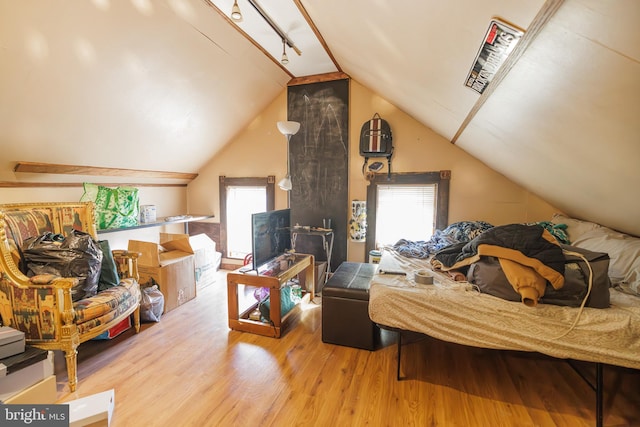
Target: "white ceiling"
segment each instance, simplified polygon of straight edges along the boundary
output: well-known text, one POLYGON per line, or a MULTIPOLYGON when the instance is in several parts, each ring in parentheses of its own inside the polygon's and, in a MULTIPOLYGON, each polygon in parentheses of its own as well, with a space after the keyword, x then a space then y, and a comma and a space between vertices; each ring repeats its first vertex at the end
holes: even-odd
POLYGON ((345 2, 337 0, 305 0, 304 4, 344 71, 362 83, 382 94, 385 98, 448 139, 452 138, 478 98, 479 94, 463 85, 492 18, 499 17, 521 28, 526 29, 544 2, 540 0, 525 0, 519 1, 491 0, 483 1, 481 7, 469 7, 474 3, 466 1, 441 1, 429 0, 402 2, 355 0, 345 2))
POLYGON ((22 0, 0 2, 0 141, 2 152, 0 159, 0 179, 13 180, 13 162, 20 160, 38 162, 195 173, 261 111, 285 88, 290 77, 233 27, 205 0, 66 0, 62 1, 22 0))
MULTIPOLYGON (((168 0, 25 0, 0 2, 0 127, 3 157, 0 161, 0 179, 13 159, 82 165, 87 154, 79 152, 76 141, 82 141, 94 157, 115 150, 129 154, 104 166, 195 172, 279 95, 291 78, 336 71, 344 72, 451 141, 481 97, 463 84, 492 18, 499 17, 529 32, 537 14, 555 0, 484 0, 404 0, 257 0, 302 52, 300 57, 287 48, 290 64, 281 66, 282 42, 245 0, 237 1, 246 18, 239 28, 229 19, 231 0, 168 0), (258 48, 246 35, 257 39, 264 47, 258 48), (74 126, 78 116, 84 119, 85 126, 74 126), (65 102, 64 114, 60 114, 59 103, 65 102), (323 40, 313 36, 315 28, 323 40)), ((640 0, 565 0, 500 84, 496 86, 456 141, 456 145, 567 213, 640 236, 640 119, 640 0)))

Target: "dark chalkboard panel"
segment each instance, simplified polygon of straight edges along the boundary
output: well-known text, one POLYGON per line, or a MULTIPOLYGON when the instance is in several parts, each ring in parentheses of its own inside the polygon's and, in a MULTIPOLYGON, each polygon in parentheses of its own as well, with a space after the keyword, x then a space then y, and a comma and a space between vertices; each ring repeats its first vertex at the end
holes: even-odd
MULTIPOLYGON (((349 79, 288 87, 288 119, 302 123, 299 132, 291 138, 289 146, 290 172, 293 186, 290 196, 291 220, 292 224, 322 226, 322 218, 331 218, 335 237, 332 259, 332 271, 346 259, 349 203, 348 198, 348 162, 349 148, 348 134, 349 79)), ((300 248, 295 248, 300 252, 307 251, 314 254, 320 260, 327 259, 317 239, 306 244, 300 240, 300 248)))

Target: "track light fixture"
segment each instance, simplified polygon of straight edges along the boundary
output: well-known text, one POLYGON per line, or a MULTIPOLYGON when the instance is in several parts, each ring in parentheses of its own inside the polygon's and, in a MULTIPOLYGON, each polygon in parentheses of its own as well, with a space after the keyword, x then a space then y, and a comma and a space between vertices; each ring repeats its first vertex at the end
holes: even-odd
MULTIPOLYGON (((247 1, 281 39, 283 44, 283 49, 280 63, 286 66, 289 62, 288 56, 286 52, 286 45, 299 55, 301 55, 301 51, 295 44, 262 8, 257 2, 257 0, 247 0, 247 1)), ((231 12, 231 19, 237 23, 243 22, 243 17, 238 5, 238 1, 234 0, 231 12)))
POLYGON ((286 53, 286 42, 283 38, 282 40, 283 46, 283 51, 281 59, 281 63, 286 66, 289 62, 288 57, 286 53))
POLYGON ((234 0, 234 2, 231 13, 231 19, 237 22, 241 22, 243 18, 239 7, 237 3, 237 0, 234 0))
MULTIPOLYGON (((248 2, 265 21, 283 41, 287 46, 295 51, 300 57, 301 51, 295 44, 284 32, 273 20, 262 8, 257 2, 257 0, 247 0, 248 2)), ((283 49, 283 56, 281 61, 284 65, 289 61, 283 49)))

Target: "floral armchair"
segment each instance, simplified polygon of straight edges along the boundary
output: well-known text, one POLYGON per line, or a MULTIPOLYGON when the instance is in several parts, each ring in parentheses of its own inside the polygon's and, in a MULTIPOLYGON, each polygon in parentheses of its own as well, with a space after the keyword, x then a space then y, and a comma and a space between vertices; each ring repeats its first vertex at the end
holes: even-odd
POLYGON ((139 308, 141 294, 138 282, 137 261, 138 254, 120 250, 112 252, 120 277, 119 285, 100 291, 96 295, 73 302, 71 291, 78 278, 47 275, 25 276, 18 267, 20 259, 20 247, 26 239, 47 232, 66 235, 73 229, 86 232, 96 239, 95 210, 93 202, 74 203, 10 204, 0 205, 0 316, 3 325, 24 331, 27 344, 47 350, 62 350, 65 354, 70 392, 75 391, 77 383, 77 349, 80 344, 99 335, 133 314, 135 331, 139 332, 140 325, 139 308))

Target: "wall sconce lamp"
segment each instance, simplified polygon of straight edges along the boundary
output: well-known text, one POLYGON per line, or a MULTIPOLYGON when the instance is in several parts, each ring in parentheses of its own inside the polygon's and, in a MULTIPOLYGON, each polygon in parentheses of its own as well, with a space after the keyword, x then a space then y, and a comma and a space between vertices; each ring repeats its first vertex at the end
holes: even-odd
POLYGON ((286 177, 279 181, 278 186, 283 190, 287 191, 291 191, 292 187, 292 184, 290 176, 289 153, 289 145, 291 136, 296 134, 300 128, 300 123, 293 121, 278 121, 277 126, 278 130, 287 138, 287 172, 286 177))
POLYGON ((236 22, 241 22, 243 18, 241 12, 237 3, 237 0, 234 0, 234 2, 231 13, 231 19, 236 22))

